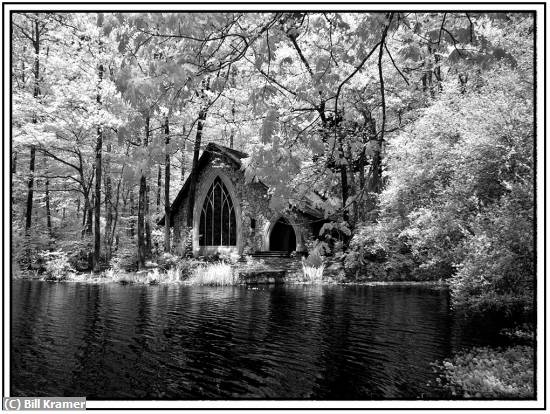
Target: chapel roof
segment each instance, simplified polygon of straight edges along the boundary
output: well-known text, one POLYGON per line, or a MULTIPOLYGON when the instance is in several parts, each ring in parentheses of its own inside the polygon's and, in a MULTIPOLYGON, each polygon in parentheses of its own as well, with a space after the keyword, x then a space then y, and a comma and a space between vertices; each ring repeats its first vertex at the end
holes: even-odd
MULTIPOLYGON (((221 156, 231 162, 239 170, 242 166, 242 159, 247 158, 249 154, 211 142, 208 144, 199 158, 198 163, 198 170, 200 171, 215 156, 221 156)), ((190 176, 185 181, 183 185, 171 206, 170 210, 171 214, 171 227, 173 224, 173 218, 174 214, 180 207, 185 198, 190 186, 190 176)), ((318 209, 314 207, 312 203, 306 201, 305 205, 301 208, 299 208, 302 212, 317 218, 322 218, 323 216, 322 212, 318 209)), ((159 225, 164 225, 165 221, 164 215, 158 222, 159 225)))

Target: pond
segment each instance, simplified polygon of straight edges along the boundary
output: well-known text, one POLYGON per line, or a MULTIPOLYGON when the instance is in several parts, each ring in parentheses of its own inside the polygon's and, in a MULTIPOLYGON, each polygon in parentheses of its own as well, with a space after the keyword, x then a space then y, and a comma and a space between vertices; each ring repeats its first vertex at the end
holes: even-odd
POLYGON ((435 378, 430 363, 447 357, 462 347, 490 341, 488 330, 467 327, 449 311, 449 291, 443 287, 409 286, 308 286, 244 287, 148 286, 105 284, 56 283, 16 280, 12 284, 11 357, 11 396, 86 396, 90 399, 353 399, 401 399, 430 398, 432 394, 428 382, 435 378))

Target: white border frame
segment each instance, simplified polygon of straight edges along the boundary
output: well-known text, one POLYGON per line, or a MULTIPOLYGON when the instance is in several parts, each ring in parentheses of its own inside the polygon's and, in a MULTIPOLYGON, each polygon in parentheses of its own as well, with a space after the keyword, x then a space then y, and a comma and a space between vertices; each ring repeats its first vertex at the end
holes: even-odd
MULTIPOLYGON (((289 400, 189 401, 88 401, 86 407, 100 409, 134 409, 138 408, 161 409, 259 409, 266 408, 289 409, 426 409, 434 410, 457 409, 488 409, 492 410, 507 409, 543 409, 547 385, 545 377, 546 318, 545 299, 546 288, 545 273, 545 255, 547 251, 545 236, 546 225, 545 220, 545 162, 546 149, 544 140, 546 105, 544 100, 547 89, 545 78, 545 64, 544 59, 546 50, 545 3, 463 3, 457 4, 432 2, 419 4, 411 3, 301 3, 211 4, 205 2, 198 4, 166 3, 143 3, 91 4, 81 3, 57 4, 53 7, 38 3, 23 2, 16 4, 3 4, 3 38, 4 42, 3 103, 3 127, 4 137, 10 137, 10 58, 11 46, 9 40, 10 10, 22 10, 31 11, 49 9, 63 11, 81 11, 100 10, 105 12, 126 10, 132 12, 148 10, 161 11, 169 7, 171 11, 236 11, 309 10, 328 9, 336 11, 385 11, 389 9, 425 11, 454 11, 458 10, 499 12, 508 10, 537 12, 536 22, 537 32, 536 44, 537 54, 536 59, 537 87, 536 96, 537 136, 537 204, 536 208, 538 224, 537 233, 537 302, 538 306, 537 325, 537 400, 527 401, 464 401, 460 400, 446 401, 398 400, 376 401, 293 401, 289 400)), ((10 382, 10 323, 10 280, 11 270, 9 246, 11 241, 10 227, 10 139, 3 139, 3 228, 4 279, 2 284, 4 341, 3 354, 4 372, 3 378, 4 396, 9 396, 10 382)))

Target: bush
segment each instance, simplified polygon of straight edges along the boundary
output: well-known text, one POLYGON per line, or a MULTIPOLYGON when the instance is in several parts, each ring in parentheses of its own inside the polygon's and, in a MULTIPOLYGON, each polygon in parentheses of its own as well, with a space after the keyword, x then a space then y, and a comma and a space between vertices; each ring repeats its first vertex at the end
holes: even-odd
POLYGON ((324 268, 325 268, 323 259, 320 254, 318 248, 313 248, 307 257, 302 257, 303 281, 311 283, 320 283, 322 279, 324 268))
POLYGON ((166 269, 170 269, 176 267, 180 259, 179 257, 170 253, 164 253, 158 258, 157 262, 159 267, 166 270, 166 269))
POLYGON ((313 283, 321 283, 324 269, 324 265, 318 266, 320 267, 315 267, 307 265, 303 262, 302 264, 304 281, 306 282, 313 283))
POLYGON ((237 281, 232 268, 229 264, 222 262, 217 263, 209 264, 202 264, 195 268, 191 276, 188 280, 190 284, 197 285, 208 285, 217 286, 234 285, 237 281))
POLYGON ((66 280, 72 272, 74 274, 74 270, 69 261, 68 256, 66 252, 58 251, 44 251, 40 253, 40 257, 44 260, 45 265, 44 278, 46 280, 57 281, 66 280))
POLYGON ((484 347, 474 348, 468 351, 461 352, 451 359, 446 360, 440 365, 436 364, 436 370, 440 372, 438 383, 448 392, 454 396, 469 398, 486 398, 505 399, 534 398, 534 355, 533 348, 529 346, 516 346, 503 350, 484 347))
POLYGON ((110 267, 118 272, 130 271, 129 272, 137 271, 138 266, 137 253, 137 244, 131 239, 127 239, 124 243, 120 245, 116 252, 113 255, 110 261, 110 267))
POLYGON ((93 266, 93 241, 91 235, 85 235, 85 237, 79 240, 63 240, 57 242, 59 249, 67 252, 69 261, 71 265, 76 271, 81 272, 92 270, 93 266))
POLYGON ((176 264, 174 269, 181 279, 182 280, 186 280, 190 278, 198 267, 204 264, 204 262, 200 260, 192 258, 180 258, 176 264))
POLYGON ((302 263, 307 266, 310 267, 317 268, 323 266, 323 259, 320 254, 318 250, 319 249, 313 249, 309 254, 307 257, 302 257, 302 263))
POLYGON ((13 236, 12 242, 13 248, 13 257, 21 271, 28 271, 41 273, 45 271, 44 262, 41 252, 45 251, 51 248, 53 244, 53 240, 46 233, 39 231, 42 229, 33 229, 32 234, 26 235, 24 229, 15 225, 12 232, 13 236))
POLYGON ((533 203, 530 187, 514 185, 510 187, 511 192, 481 214, 479 214, 471 225, 472 231, 465 239, 462 246, 464 259, 457 267, 458 271, 451 281, 451 289, 454 305, 468 308, 471 312, 484 313, 488 310, 511 314, 527 314, 532 313, 535 272, 534 262, 533 203))

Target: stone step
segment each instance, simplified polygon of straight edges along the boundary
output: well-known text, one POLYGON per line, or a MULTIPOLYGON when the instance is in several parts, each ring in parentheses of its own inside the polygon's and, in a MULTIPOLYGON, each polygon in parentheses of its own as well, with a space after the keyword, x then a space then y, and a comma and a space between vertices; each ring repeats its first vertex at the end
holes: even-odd
POLYGON ((290 257, 290 253, 287 251, 257 251, 252 254, 253 257, 260 258, 276 257, 277 258, 286 258, 290 257))

